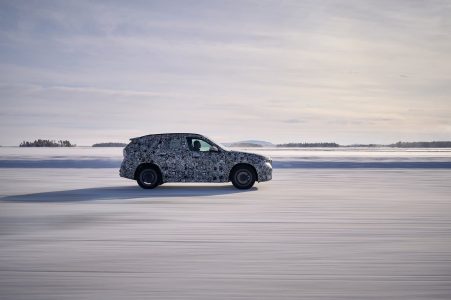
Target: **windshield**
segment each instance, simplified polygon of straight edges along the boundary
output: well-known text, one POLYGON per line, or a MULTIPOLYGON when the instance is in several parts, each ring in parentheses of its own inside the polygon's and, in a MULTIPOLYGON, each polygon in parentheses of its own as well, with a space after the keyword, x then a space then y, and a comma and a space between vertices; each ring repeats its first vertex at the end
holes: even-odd
POLYGON ((209 137, 205 136, 208 140, 212 142, 216 145, 220 147, 222 149, 226 151, 231 151, 231 150, 222 144, 217 142, 209 137))

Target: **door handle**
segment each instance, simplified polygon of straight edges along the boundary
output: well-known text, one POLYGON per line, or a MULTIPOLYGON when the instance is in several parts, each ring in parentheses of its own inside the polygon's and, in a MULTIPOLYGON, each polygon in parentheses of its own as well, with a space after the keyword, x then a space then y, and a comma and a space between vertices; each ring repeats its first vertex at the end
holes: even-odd
POLYGON ((193 153, 192 157, 193 155, 193 158, 199 158, 200 156, 200 154, 198 153, 193 153))

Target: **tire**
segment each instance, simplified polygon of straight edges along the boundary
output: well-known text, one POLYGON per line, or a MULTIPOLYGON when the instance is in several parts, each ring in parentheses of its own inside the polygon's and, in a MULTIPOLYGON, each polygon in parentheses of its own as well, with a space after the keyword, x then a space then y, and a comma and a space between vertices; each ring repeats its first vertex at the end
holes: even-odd
POLYGON ((254 170, 249 166, 237 166, 239 167, 235 168, 232 174, 231 179, 233 185, 238 189, 250 189, 254 184, 256 180, 256 175, 254 170))
POLYGON ((140 187, 144 189, 152 189, 159 185, 161 181, 159 174, 155 168, 143 168, 139 173, 137 177, 137 182, 140 187))

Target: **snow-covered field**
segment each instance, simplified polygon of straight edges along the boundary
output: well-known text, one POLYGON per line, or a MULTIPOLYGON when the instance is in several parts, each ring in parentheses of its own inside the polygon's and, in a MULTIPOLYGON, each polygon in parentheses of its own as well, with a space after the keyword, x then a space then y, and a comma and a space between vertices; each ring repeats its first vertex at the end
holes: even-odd
MULTIPOLYGON (((254 148, 240 149, 234 148, 232 150, 256 152, 273 158, 275 168, 397 168, 428 168, 451 169, 451 149, 405 149, 383 148, 254 148)), ((119 168, 122 157, 122 148, 98 148, 86 147, 64 148, 34 148, 0 147, 0 168, 119 168)))
POLYGON ((238 191, 229 184, 166 184, 154 190, 140 190, 135 182, 120 178, 116 167, 121 158, 121 148, 31 149, 0 147, 0 299, 450 299, 451 292, 451 149, 415 150, 371 149, 256 149, 273 157, 275 168, 272 181, 258 184, 250 191, 238 191))

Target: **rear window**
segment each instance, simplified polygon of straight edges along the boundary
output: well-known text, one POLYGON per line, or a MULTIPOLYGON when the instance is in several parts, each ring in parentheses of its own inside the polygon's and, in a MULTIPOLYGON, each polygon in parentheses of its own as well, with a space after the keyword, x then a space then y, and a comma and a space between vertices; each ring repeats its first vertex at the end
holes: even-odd
POLYGON ((182 140, 179 138, 170 138, 169 141, 169 149, 174 150, 180 150, 182 147, 182 140))

